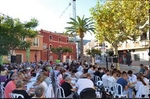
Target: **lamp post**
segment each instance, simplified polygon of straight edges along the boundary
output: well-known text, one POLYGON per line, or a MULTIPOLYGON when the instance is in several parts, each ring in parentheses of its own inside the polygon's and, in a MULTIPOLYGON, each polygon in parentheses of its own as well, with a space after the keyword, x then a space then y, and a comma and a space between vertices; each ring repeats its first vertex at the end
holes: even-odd
POLYGON ((44 44, 43 47, 46 51, 46 57, 47 63, 49 60, 49 54, 50 50, 47 45, 48 44, 44 44))
POLYGON ((108 71, 108 54, 106 52, 105 56, 106 60, 106 68, 108 71))
POLYGON ((47 48, 47 63, 49 59, 48 58, 49 54, 49 50, 47 46, 46 50, 47 48))

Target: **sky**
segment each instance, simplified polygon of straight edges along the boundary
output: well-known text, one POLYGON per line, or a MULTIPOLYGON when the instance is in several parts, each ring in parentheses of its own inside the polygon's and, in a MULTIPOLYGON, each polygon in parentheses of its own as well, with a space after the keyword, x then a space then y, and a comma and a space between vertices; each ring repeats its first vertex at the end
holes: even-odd
MULTIPOLYGON (((39 24, 37 28, 37 30, 43 29, 48 31, 57 32, 61 33, 65 31, 65 27, 67 26, 67 23, 65 23, 70 21, 70 19, 69 18, 73 16, 72 11, 72 5, 68 7, 68 8, 64 13, 64 11, 67 7, 69 4, 69 2, 72 3, 72 0, 0 0, 0 13, 10 16, 14 18, 19 18, 22 22, 27 21, 28 21, 32 18, 36 18, 39 22, 39 24)), ((76 0, 76 15, 80 16, 81 18, 84 14, 85 17, 90 17, 90 13, 89 10, 90 8, 95 6, 98 0, 76 0)), ((91 37, 91 34, 87 33, 84 39, 94 39, 95 37, 93 34, 91 37)))

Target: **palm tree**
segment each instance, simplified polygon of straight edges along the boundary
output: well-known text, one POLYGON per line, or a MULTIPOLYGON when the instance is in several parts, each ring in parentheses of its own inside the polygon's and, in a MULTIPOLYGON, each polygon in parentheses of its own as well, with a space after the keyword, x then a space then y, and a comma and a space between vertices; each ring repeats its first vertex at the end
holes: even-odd
POLYGON ((91 33, 94 32, 95 28, 94 29, 94 24, 91 18, 85 18, 84 15, 81 19, 78 15, 77 18, 77 20, 73 18, 70 18, 71 21, 66 23, 72 26, 64 28, 67 30, 66 32, 71 34, 76 33, 80 38, 80 50, 81 54, 80 52, 81 57, 80 55, 81 63, 82 65, 83 63, 83 43, 84 33, 89 32, 91 33))

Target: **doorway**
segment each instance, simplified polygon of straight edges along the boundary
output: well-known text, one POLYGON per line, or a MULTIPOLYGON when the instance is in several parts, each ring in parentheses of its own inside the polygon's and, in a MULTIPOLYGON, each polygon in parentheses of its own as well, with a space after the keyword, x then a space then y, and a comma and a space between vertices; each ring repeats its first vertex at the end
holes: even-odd
POLYGON ((22 62, 22 55, 16 55, 16 63, 19 64, 22 62))

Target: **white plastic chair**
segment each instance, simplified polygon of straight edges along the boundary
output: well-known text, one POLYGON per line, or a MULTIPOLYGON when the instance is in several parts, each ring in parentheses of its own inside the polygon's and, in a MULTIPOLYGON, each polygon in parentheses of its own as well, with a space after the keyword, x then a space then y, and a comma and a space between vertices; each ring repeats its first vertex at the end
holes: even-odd
MULTIPOLYGON (((97 98, 101 98, 102 94, 101 90, 98 88, 96 90, 96 92, 97 98)), ((97 81, 99 82, 96 82, 97 88, 98 87, 103 86, 103 82, 101 81, 97 81)))
POLYGON ((65 98, 65 96, 64 89, 60 86, 58 86, 56 90, 57 99, 58 98, 65 98))
POLYGON ((99 81, 100 79, 101 81, 100 77, 95 75, 94 77, 94 81, 95 83, 99 81))
POLYGON ((100 86, 104 83, 101 81, 97 81, 96 84, 98 86, 100 86))
POLYGON ((115 88, 115 93, 114 97, 118 96, 118 98, 125 97, 127 97, 127 95, 123 94, 123 88, 121 84, 116 83, 115 88))
POLYGON ((109 80, 105 79, 102 78, 103 85, 104 87, 106 92, 108 92, 108 81, 109 80))
POLYGON ((20 94, 12 93, 10 93, 10 97, 13 98, 20 98, 18 97, 24 98, 24 96, 20 94))
POLYGON ((45 94, 46 98, 54 98, 55 96, 54 95, 54 91, 51 83, 48 87, 48 88, 46 92, 46 96, 45 94))
POLYGON ((108 92, 110 92, 113 96, 115 93, 115 89, 116 91, 115 87, 116 89, 116 83, 109 80, 108 81, 108 92))
POLYGON ((1 97, 0 98, 5 98, 4 88, 3 85, 0 85, 0 89, 1 95, 0 93, 1 97))

